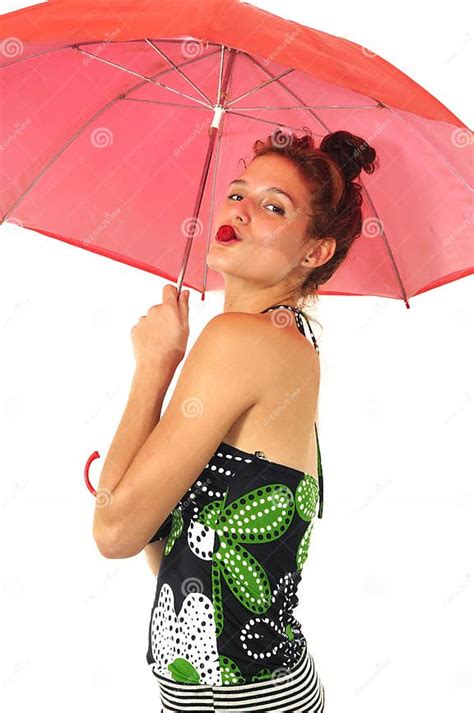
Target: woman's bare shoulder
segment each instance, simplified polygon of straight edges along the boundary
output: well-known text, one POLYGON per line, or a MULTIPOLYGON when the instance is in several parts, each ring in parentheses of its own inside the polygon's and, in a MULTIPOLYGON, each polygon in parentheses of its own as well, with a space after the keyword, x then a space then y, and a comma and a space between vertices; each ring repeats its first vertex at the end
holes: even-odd
POLYGON ((233 340, 238 339, 243 341, 247 344, 257 344, 260 348, 265 345, 271 347, 275 345, 288 335, 294 335, 299 343, 303 344, 309 341, 292 325, 290 320, 283 322, 269 318, 269 313, 225 312, 213 317, 204 327, 203 331, 211 332, 223 339, 233 340))
POLYGON ((269 313, 224 312, 214 316, 207 324, 201 333, 204 342, 201 354, 205 359, 209 352, 219 352, 229 355, 234 369, 229 369, 229 380, 242 378, 242 369, 253 372, 255 379, 259 380, 263 378, 267 381, 272 374, 277 376, 281 370, 294 366, 301 370, 306 363, 311 373, 320 361, 314 358, 314 349, 307 339, 290 320, 286 321, 271 319, 269 313))

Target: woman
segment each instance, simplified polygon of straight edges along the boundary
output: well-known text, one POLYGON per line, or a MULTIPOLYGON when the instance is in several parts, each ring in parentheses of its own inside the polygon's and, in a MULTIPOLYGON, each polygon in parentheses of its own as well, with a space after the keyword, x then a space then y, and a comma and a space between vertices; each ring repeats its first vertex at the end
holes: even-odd
MULTIPOLYGON (((163 711, 260 711, 323 712, 326 693, 293 610, 298 602, 297 591, 319 502, 318 518, 322 516, 322 471, 316 422, 319 375, 318 346, 300 305, 335 272, 362 228, 360 185, 352 182, 362 170, 374 171, 375 151, 362 139, 342 130, 326 136, 317 150, 309 133, 299 138, 278 131, 254 145, 254 159, 231 185, 215 219, 217 235, 207 256, 207 265, 223 274, 225 285, 224 311, 207 324, 185 361, 169 406, 144 445, 147 430, 134 433, 135 449, 119 445, 107 455, 116 466, 120 455, 125 474, 117 485, 111 474, 102 473, 113 502, 97 513, 97 539, 105 556, 124 557, 157 547, 163 553, 150 620, 147 660, 160 685, 163 711), (220 243, 220 236, 231 233, 239 239, 220 243), (304 317, 312 339, 305 338, 304 317), (109 529, 99 529, 109 516, 109 529), (151 540, 157 522, 162 523, 151 540)), ((157 372, 163 373, 157 419, 170 377, 185 354, 187 335, 187 297, 176 300, 176 289, 168 284, 163 291, 164 300, 132 331, 137 364, 135 392, 157 372)), ((126 418, 129 434, 132 417, 126 418)))

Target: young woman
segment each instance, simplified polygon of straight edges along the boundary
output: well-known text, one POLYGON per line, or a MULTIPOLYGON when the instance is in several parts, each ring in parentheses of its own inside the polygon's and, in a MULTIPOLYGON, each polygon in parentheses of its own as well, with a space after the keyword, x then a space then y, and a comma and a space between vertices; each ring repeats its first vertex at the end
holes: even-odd
POLYGON ((225 283, 224 310, 205 326, 183 365, 173 396, 161 420, 160 411, 167 385, 186 351, 188 302, 170 284, 163 289, 163 303, 152 308, 132 332, 137 365, 128 416, 123 419, 129 442, 118 432, 107 457, 115 466, 115 477, 106 460, 100 484, 110 495, 108 505, 96 511, 95 538, 105 557, 128 557, 145 549, 157 580, 149 627, 147 661, 160 686, 163 711, 278 711, 318 713, 324 710, 325 691, 294 610, 298 602, 297 590, 317 515, 322 518, 323 482, 316 421, 320 374, 318 348, 311 326, 300 306, 335 272, 362 229, 361 186, 353 182, 361 170, 374 171, 375 151, 362 139, 342 130, 326 136, 317 149, 309 133, 299 138, 278 131, 254 145, 254 156, 246 170, 233 181, 215 219, 215 238, 207 257, 207 266, 222 273, 225 283), (152 384, 159 395, 150 406, 152 384))

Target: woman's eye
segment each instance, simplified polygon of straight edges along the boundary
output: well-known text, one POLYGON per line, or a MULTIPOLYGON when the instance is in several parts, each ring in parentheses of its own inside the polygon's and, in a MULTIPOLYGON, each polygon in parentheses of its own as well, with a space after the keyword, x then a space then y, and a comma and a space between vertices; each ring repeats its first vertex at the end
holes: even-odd
MULTIPOLYGON (((275 205, 276 204, 267 204, 270 205, 273 207, 277 208, 277 212, 278 210, 283 216, 285 213, 285 211, 281 208, 280 207, 275 205)), ((236 195, 240 197, 242 196, 239 194, 231 194, 227 196, 230 199, 234 196, 236 195)), ((276 211, 272 211, 270 212, 274 212, 276 211)))

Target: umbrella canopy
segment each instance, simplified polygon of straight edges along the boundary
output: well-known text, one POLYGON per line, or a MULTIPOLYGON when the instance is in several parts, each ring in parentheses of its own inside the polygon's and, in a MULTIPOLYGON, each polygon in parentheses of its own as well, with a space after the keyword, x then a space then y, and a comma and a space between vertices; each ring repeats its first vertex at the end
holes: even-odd
POLYGON ((315 139, 342 128, 362 137, 376 149, 380 164, 375 174, 357 178, 363 187, 363 231, 336 272, 319 290, 319 294, 372 295, 402 299, 408 308, 409 297, 473 273, 473 250, 468 238, 472 224, 472 133, 456 116, 417 83, 376 54, 350 41, 291 22, 236 0, 139 2, 135 1, 53 0, 0 17, 0 91, 3 101, 0 116, 0 222, 8 221, 161 276, 201 291, 223 289, 223 276, 207 268, 206 256, 217 227, 212 220, 216 208, 225 197, 229 182, 240 173, 240 159, 251 160, 253 143, 279 128, 297 133, 309 126, 315 139))

